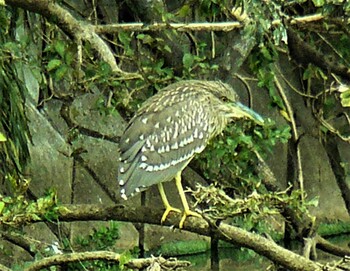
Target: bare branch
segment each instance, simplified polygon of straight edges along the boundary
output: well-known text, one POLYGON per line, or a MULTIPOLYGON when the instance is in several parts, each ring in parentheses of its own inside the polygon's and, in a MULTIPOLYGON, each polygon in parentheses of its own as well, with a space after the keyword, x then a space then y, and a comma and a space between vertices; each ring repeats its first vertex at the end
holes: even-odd
POLYGON ((43 247, 48 245, 41 242, 32 238, 30 238, 22 234, 20 234, 13 232, 1 231, 0 237, 5 240, 14 244, 20 247, 25 250, 33 257, 35 256, 35 252, 32 251, 32 247, 35 246, 36 249, 43 249, 43 247))
POLYGON ((11 271, 13 270, 1 264, 0 265, 0 271, 11 271))
MULTIPOLYGON (((52 266, 70 263, 76 262, 97 260, 101 260, 114 262, 119 263, 121 255, 113 252, 107 251, 97 251, 93 252, 79 252, 56 255, 45 258, 38 260, 23 271, 33 271, 40 270, 52 266)), ((179 267, 186 267, 190 265, 190 262, 186 261, 181 261, 167 260, 161 257, 150 257, 152 258, 137 259, 131 260, 125 264, 126 267, 134 269, 142 269, 152 265, 156 263, 160 266, 168 268, 172 268, 174 270, 179 267)))
POLYGON ((324 251, 340 257, 343 257, 350 254, 349 248, 341 247, 338 245, 334 245, 322 237, 320 236, 316 236, 315 239, 316 247, 321 249, 324 251))
POLYGON ((243 26, 240 22, 220 22, 216 23, 171 23, 152 23, 154 24, 134 23, 113 24, 105 25, 98 25, 94 26, 96 33, 116 33, 122 31, 162 31, 168 29, 172 29, 180 32, 189 31, 222 31, 226 32, 231 31, 235 29, 240 28, 243 26))
MULTIPOLYGON (((277 77, 275 77, 274 81, 277 89, 283 101, 291 124, 292 132, 292 140, 294 141, 296 150, 296 157, 295 157, 297 165, 297 179, 299 183, 301 192, 304 192, 304 185, 303 170, 301 156, 300 144, 298 144, 300 137, 299 137, 297 128, 294 116, 293 109, 277 77)), ((303 193, 300 200, 304 201, 304 194, 303 193)))
MULTIPOLYGON (((95 32, 98 33, 116 33, 122 31, 162 31, 168 29, 176 30, 180 32, 189 31, 219 31, 228 32, 237 29, 241 28, 245 25, 240 22, 236 21, 231 22, 216 22, 208 23, 210 22, 198 23, 152 23, 154 24, 136 23, 110 24, 106 25, 98 25, 94 26, 95 32)), ((311 15, 298 17, 291 19, 291 24, 306 23, 320 20, 324 18, 322 14, 315 14, 311 15)), ((278 25, 282 23, 280 20, 275 20, 271 23, 274 25, 278 25)))

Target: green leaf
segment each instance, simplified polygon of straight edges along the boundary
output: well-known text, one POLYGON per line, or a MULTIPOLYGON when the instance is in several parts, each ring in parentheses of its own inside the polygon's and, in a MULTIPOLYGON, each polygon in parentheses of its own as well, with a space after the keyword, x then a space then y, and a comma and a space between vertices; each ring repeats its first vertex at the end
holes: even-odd
POLYGON ((312 206, 317 207, 319 204, 319 197, 315 197, 306 203, 310 206, 312 206))
POLYGON ((0 142, 4 142, 8 140, 7 139, 6 136, 2 133, 0 131, 0 142))
POLYGON ((66 64, 70 66, 72 63, 74 59, 74 53, 71 51, 67 51, 65 55, 65 59, 64 57, 66 64))
POLYGON ((307 80, 311 78, 312 78, 312 71, 310 66, 306 68, 303 74, 303 80, 307 80))
POLYGON ((312 0, 313 4, 317 7, 322 7, 325 3, 325 1, 323 0, 312 0))
POLYGON ((64 58, 65 52, 65 44, 64 42, 59 40, 60 41, 56 41, 54 45, 55 51, 59 54, 61 58, 64 58))
POLYGON ((190 69, 192 66, 194 62, 194 57, 193 55, 189 53, 185 53, 182 60, 183 64, 186 69, 190 69))
POLYGON ((0 213, 1 215, 5 206, 5 203, 4 202, 0 202, 0 213))
POLYGON ((62 61, 58 59, 53 59, 52 61, 51 59, 47 65, 47 70, 50 71, 57 69, 58 67, 62 65, 62 61))
POLYGON ((127 32, 119 32, 118 35, 118 37, 120 41, 124 46, 128 46, 130 45, 131 39, 130 34, 127 32))
POLYGON ((171 53, 172 52, 171 48, 167 45, 165 45, 163 49, 168 52, 171 53))
POLYGON ((349 89, 345 91, 340 94, 341 102, 342 106, 345 107, 350 107, 350 89, 349 89))
POLYGON ((13 42, 6 42, 3 46, 3 48, 10 52, 11 52, 12 55, 19 57, 21 56, 21 52, 20 47, 17 43, 13 42))
POLYGON ((142 38, 143 44, 152 44, 154 42, 154 38, 152 36, 148 35, 144 35, 143 40, 142 38))
POLYGON ((130 252, 131 251, 127 251, 123 252, 120 256, 119 262, 119 266, 122 270, 123 269, 124 265, 129 262, 132 258, 132 256, 130 252))
POLYGON ((266 60, 270 61, 274 60, 273 59, 268 49, 269 48, 263 47, 262 46, 261 51, 262 55, 264 56, 266 60))
POLYGON ((55 75, 55 79, 57 80, 61 80, 66 74, 68 70, 68 66, 66 65, 62 65, 61 67, 56 70, 55 75))
POLYGON ((146 34, 141 33, 143 34, 138 34, 136 37, 136 38, 141 40, 144 39, 145 35, 146 34))
POLYGON ((192 11, 191 7, 188 5, 186 4, 182 6, 178 12, 179 17, 185 17, 190 15, 192 11))

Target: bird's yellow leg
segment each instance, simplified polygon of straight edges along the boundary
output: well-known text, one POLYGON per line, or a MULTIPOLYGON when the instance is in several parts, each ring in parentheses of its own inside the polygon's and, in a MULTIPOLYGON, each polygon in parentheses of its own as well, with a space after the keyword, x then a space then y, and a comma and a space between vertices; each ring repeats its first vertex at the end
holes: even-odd
POLYGON ((183 215, 179 224, 179 228, 181 229, 182 228, 187 216, 193 216, 201 218, 202 216, 198 213, 190 210, 182 185, 181 180, 181 172, 179 172, 175 177, 176 185, 182 202, 184 209, 183 215))
POLYGON ((158 185, 158 189, 164 205, 165 206, 165 210, 161 219, 161 223, 163 223, 166 219, 169 213, 172 211, 176 212, 181 213, 181 210, 177 208, 175 208, 170 205, 165 193, 162 183, 159 183, 158 185))

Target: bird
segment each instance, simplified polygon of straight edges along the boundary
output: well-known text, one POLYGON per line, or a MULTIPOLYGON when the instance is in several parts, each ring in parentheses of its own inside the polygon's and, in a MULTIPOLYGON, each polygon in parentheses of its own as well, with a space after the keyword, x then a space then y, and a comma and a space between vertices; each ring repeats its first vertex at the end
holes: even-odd
POLYGON ((251 119, 262 125, 264 121, 261 116, 238 101, 238 96, 231 86, 221 81, 189 80, 183 80, 168 85, 146 101, 137 111, 128 124, 120 139, 119 147, 120 153, 118 171, 118 179, 121 197, 126 200, 130 197, 147 189, 151 186, 157 184, 165 209, 160 223, 163 223, 171 211, 182 213, 181 210, 170 205, 163 187, 163 183, 175 179, 176 186, 183 206, 183 213, 178 227, 182 229, 187 216, 202 217, 199 213, 190 210, 181 181, 181 173, 195 155, 201 153, 212 138, 221 133, 228 123, 241 118, 251 119))

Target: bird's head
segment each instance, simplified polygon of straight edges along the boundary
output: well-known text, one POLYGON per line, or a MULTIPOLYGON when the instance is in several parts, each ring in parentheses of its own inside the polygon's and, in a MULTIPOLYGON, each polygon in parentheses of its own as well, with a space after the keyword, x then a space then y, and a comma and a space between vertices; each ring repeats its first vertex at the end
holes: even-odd
POLYGON ((215 82, 217 85, 215 89, 213 86, 212 90, 213 94, 217 97, 219 101, 216 106, 219 112, 224 112, 226 118, 231 120, 234 119, 239 119, 243 118, 250 119, 259 124, 262 125, 264 124, 264 119, 257 113, 248 107, 239 102, 237 93, 227 84, 220 82, 215 82))

